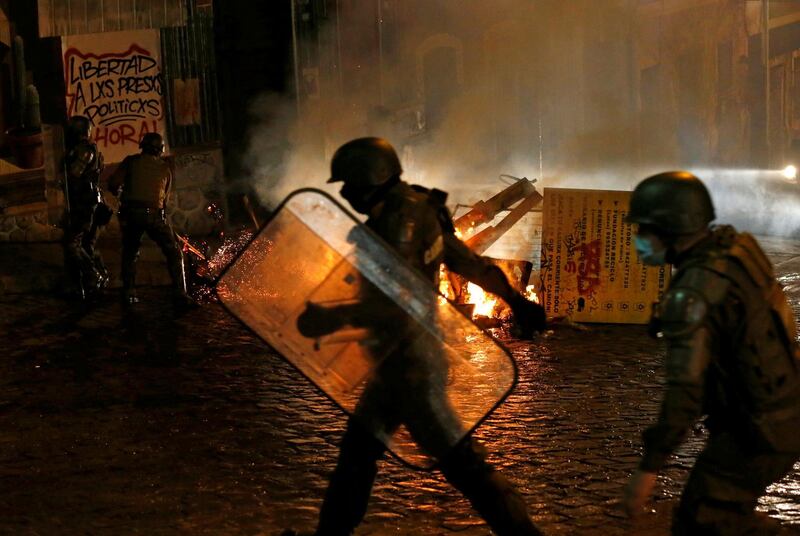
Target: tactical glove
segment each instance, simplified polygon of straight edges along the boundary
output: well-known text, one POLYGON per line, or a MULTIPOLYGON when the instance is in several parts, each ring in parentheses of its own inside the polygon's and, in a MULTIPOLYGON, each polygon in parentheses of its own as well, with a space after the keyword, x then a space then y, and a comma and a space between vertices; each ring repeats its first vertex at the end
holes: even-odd
POLYGON ((318 338, 338 330, 344 325, 342 321, 342 316, 338 314, 335 307, 331 308, 318 305, 308 301, 305 311, 298 316, 297 323, 297 328, 301 335, 308 338, 318 338))
POLYGON ((527 339, 531 339, 536 331, 542 331, 546 329, 546 317, 544 308, 540 305, 534 302, 530 301, 520 294, 516 294, 509 302, 520 338, 527 339))

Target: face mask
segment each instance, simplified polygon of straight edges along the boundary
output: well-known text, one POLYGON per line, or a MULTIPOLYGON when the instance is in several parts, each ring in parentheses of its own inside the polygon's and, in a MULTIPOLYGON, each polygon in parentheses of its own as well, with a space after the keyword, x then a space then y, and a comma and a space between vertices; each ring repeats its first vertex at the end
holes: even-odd
POLYGON ((645 238, 637 234, 634 239, 635 247, 639 258, 645 265, 657 266, 666 264, 666 248, 662 246, 664 245, 659 243, 660 249, 656 249, 653 239, 649 238, 645 238))
POLYGON ((341 189, 340 193, 344 199, 346 199, 353 209, 362 214, 367 214, 369 211, 372 205, 369 200, 371 192, 363 189, 353 187, 352 185, 346 184, 341 189))
POLYGON ((357 187, 351 184, 345 183, 339 193, 349 202, 353 209, 362 214, 369 214, 370 210, 385 197, 387 192, 400 182, 399 176, 395 176, 379 185, 366 188, 361 187, 357 187))

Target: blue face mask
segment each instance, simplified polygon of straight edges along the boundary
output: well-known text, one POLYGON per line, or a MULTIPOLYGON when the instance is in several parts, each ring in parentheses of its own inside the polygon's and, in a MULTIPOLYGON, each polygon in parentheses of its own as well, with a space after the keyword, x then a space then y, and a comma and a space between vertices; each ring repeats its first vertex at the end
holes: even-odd
POLYGON ((634 241, 637 254, 642 263, 653 266, 658 266, 666 264, 666 248, 661 244, 657 244, 662 247, 657 250, 652 239, 636 235, 634 241))

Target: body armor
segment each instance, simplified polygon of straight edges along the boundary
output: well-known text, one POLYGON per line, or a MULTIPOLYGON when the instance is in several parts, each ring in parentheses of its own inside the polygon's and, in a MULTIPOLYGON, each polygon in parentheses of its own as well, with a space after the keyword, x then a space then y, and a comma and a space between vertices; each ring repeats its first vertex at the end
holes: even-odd
POLYGON ((85 139, 80 141, 68 151, 65 160, 65 170, 68 177, 67 183, 69 199, 71 208, 90 208, 102 202, 99 186, 100 175, 104 166, 102 154, 98 150, 95 144, 85 139))
POLYGON ((164 210, 171 185, 172 174, 169 165, 162 158, 148 154, 140 154, 126 157, 108 183, 110 189, 115 192, 121 190, 121 205, 122 209, 135 207, 156 210, 164 210))
POLYGON ((668 355, 668 368, 679 382, 682 375, 695 378, 695 372, 707 367, 705 382, 704 412, 709 415, 708 428, 727 430, 754 449, 781 452, 800 452, 800 437, 793 428, 800 425, 800 354, 796 340, 794 317, 780 285, 775 279, 771 264, 753 237, 746 233, 738 233, 731 227, 721 227, 714 230, 710 237, 690 250, 679 263, 669 290, 657 309, 655 331, 662 333, 677 355, 668 355), (700 330, 708 332, 703 338, 697 334, 700 330), (680 351, 686 345, 689 351, 680 351))
POLYGON ((530 338, 534 332, 543 330, 547 324, 544 309, 539 305, 529 301, 512 287, 502 270, 487 259, 476 254, 456 236, 450 213, 445 204, 447 193, 436 189, 430 189, 398 181, 381 200, 383 204, 367 221, 366 225, 373 229, 431 281, 438 287, 439 269, 442 262, 451 270, 501 298, 511 307, 518 328, 524 338, 530 338))

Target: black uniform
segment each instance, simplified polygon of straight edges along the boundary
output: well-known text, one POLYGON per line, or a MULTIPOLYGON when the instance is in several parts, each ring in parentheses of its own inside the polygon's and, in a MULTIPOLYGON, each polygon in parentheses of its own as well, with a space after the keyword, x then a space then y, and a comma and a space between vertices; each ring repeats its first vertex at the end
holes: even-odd
POLYGON ((103 203, 99 187, 100 174, 103 168, 103 158, 95 144, 86 139, 81 139, 72 148, 68 149, 65 159, 66 182, 69 207, 63 240, 65 263, 70 280, 81 292, 94 290, 107 279, 105 265, 95 248, 99 227, 105 223, 98 214, 100 208, 108 210, 103 203))
POLYGON ((127 295, 132 296, 135 288, 135 266, 140 250, 142 237, 146 233, 159 246, 167 261, 167 265, 176 294, 184 297, 186 290, 183 262, 183 252, 166 217, 166 205, 169 197, 172 181, 172 173, 168 164, 160 157, 145 152, 125 158, 109 181, 109 187, 115 194, 122 190, 120 201, 120 221, 122 233, 122 270, 123 290, 127 295))
MULTIPOLYGON (((393 327, 400 340, 396 350, 381 363, 361 397, 342 441, 339 459, 324 500, 317 535, 322 536, 350 535, 363 518, 377 470, 377 463, 387 448, 375 436, 390 436, 403 423, 422 448, 440 460, 440 468, 447 479, 464 494, 497 534, 513 536, 540 534, 530 519, 524 501, 509 482, 485 460, 486 451, 471 437, 452 450, 451 431, 457 419, 448 412, 444 384, 448 371, 441 360, 435 359, 435 341, 424 343, 424 336, 404 337, 403 325, 393 327), (413 344, 425 345, 424 356, 413 344)), ((398 180, 388 191, 380 204, 371 212, 366 224, 387 242, 412 266, 435 283, 442 261, 450 268, 509 301, 516 294, 499 268, 475 254, 454 235, 450 216, 443 204, 443 198, 422 188, 398 180)))
POLYGON ((786 475, 800 456, 800 363, 793 315, 774 276, 772 266, 752 236, 727 226, 716 228, 711 235, 681 255, 675 262, 677 271, 654 316, 654 330, 663 334, 667 344, 667 389, 658 422, 644 433, 645 452, 640 469, 657 473, 700 415, 707 414, 706 424, 711 436, 698 458, 683 493, 673 527, 674 534, 765 534, 752 510, 767 486, 786 475))

